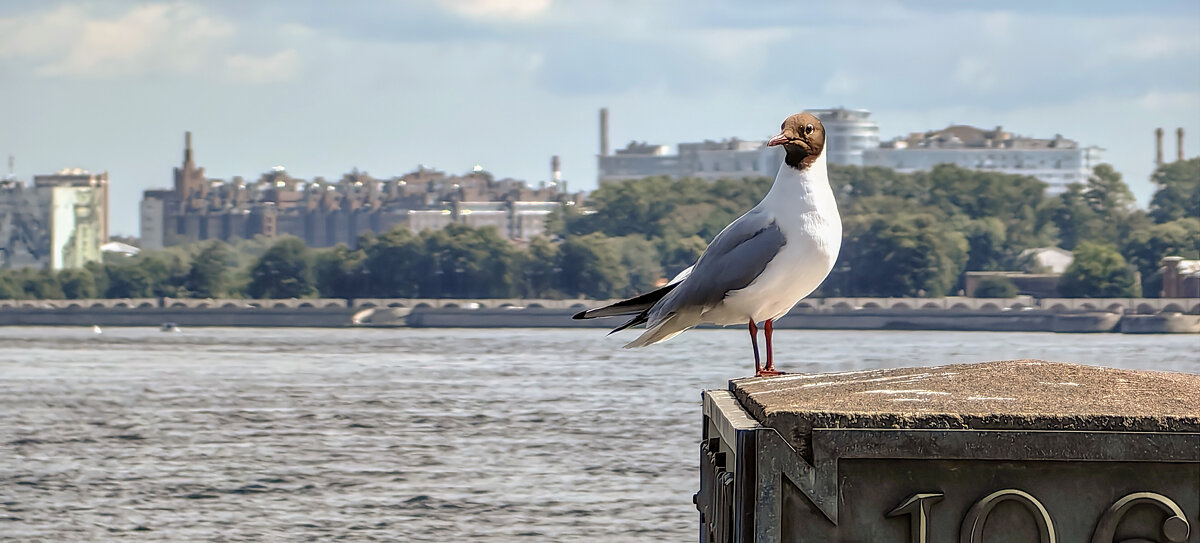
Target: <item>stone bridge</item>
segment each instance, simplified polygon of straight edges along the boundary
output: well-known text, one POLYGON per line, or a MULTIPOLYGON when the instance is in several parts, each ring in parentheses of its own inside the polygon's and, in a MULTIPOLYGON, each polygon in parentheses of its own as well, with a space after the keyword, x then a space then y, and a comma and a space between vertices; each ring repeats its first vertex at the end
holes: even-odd
MULTIPOLYGON (((336 298, 300 299, 201 299, 179 298, 121 298, 115 299, 47 300, 0 300, 0 308, 30 308, 53 309, 94 308, 130 309, 143 308, 185 308, 192 309, 215 308, 294 309, 311 308, 364 310, 374 308, 521 308, 580 309, 602 305, 617 300, 603 300, 488 299, 361 298, 350 300, 336 298)), ((903 311, 920 309, 987 312, 1004 311, 1044 310, 1060 313, 1071 313, 1100 311, 1113 313, 1150 315, 1165 312, 1200 314, 1200 298, 1056 298, 1038 299, 1022 296, 1002 299, 953 297, 935 298, 818 298, 802 300, 793 311, 799 313, 862 311, 903 311)))
POLYGON ((574 299, 570 300, 524 299, 515 298, 507 299, 418 299, 359 298, 351 301, 353 309, 386 308, 493 308, 542 308, 565 309, 584 309, 607 302, 574 299))

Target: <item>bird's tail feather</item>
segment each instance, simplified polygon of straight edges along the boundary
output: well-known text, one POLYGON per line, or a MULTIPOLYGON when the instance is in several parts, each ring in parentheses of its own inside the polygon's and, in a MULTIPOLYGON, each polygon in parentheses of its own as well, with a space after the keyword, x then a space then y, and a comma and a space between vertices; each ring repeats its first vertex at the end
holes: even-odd
MULTIPOLYGON (((672 283, 650 292, 605 306, 586 310, 575 314, 572 318, 577 320, 644 313, 663 297, 676 287, 679 283, 672 283)), ((619 330, 638 323, 638 318, 644 318, 641 322, 645 322, 644 317, 639 317, 617 329, 619 330)))
POLYGON ((668 340, 685 331, 691 328, 695 324, 688 324, 684 323, 678 314, 673 314, 668 317, 657 324, 649 328, 640 336, 631 342, 625 345, 624 348, 635 348, 642 347, 668 340))

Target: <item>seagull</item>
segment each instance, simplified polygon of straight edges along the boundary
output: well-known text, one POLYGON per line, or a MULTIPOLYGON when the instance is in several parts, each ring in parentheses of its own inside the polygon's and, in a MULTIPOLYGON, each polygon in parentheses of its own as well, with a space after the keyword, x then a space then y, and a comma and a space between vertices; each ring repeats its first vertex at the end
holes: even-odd
POLYGON ((575 314, 574 319, 634 315, 611 333, 645 323, 646 330, 624 348, 642 347, 665 341, 704 322, 724 326, 746 323, 752 342, 757 377, 782 374, 774 368, 772 341, 773 321, 783 316, 798 302, 817 288, 830 272, 841 248, 842 225, 827 173, 824 126, 815 116, 806 112, 786 117, 778 134, 767 141, 766 146, 783 146, 785 158, 767 195, 755 207, 731 223, 715 237, 692 267, 686 269, 664 287, 632 298, 575 314), (759 361, 758 322, 764 323, 766 365, 759 361))

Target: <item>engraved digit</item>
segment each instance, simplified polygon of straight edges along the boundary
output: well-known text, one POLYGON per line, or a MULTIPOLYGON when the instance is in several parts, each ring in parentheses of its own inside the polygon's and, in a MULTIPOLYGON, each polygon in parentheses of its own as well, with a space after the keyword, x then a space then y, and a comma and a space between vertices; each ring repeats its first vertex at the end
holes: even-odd
POLYGON ((1006 489, 994 492, 975 503, 964 518, 960 534, 960 543, 982 543, 983 531, 987 517, 996 506, 1005 501, 1015 501, 1025 507, 1030 513, 1037 525, 1041 543, 1056 543, 1056 534, 1052 519, 1043 505, 1035 498, 1029 494, 1020 490, 1012 489, 1006 489))
POLYGON ((1091 543, 1112 543, 1114 538, 1117 526, 1124 515, 1134 506, 1140 504, 1151 504, 1156 505, 1168 514, 1161 526, 1163 534, 1169 542, 1176 543, 1186 541, 1190 532, 1190 527, 1181 508, 1170 499, 1160 494, 1149 492, 1139 492, 1126 495, 1110 506, 1101 517, 1097 525, 1091 543))
POLYGON ((910 515, 910 524, 911 530, 910 543, 928 543, 928 525, 929 513, 932 505, 942 500, 945 495, 941 493, 919 493, 913 495, 885 515, 891 517, 910 515))

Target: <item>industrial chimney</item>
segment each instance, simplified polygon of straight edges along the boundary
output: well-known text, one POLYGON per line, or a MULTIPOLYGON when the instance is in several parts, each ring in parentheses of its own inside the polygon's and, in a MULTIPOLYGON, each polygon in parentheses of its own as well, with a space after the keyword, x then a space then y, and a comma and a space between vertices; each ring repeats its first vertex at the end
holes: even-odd
POLYGON ((192 161, 192 154, 191 135, 191 131, 185 131, 185 139, 184 162, 188 163, 192 161))
POLYGON ((1177 161, 1183 161, 1185 157, 1184 154, 1184 130, 1182 127, 1178 127, 1176 132, 1177 138, 1177 161))
POLYGON ((607 108, 600 108, 600 156, 606 156, 609 154, 608 137, 608 112, 607 108))
POLYGON ((1163 163, 1163 142, 1164 130, 1160 127, 1155 129, 1156 150, 1155 161, 1156 166, 1161 166, 1163 163))
POLYGON ((551 166, 552 180, 556 183, 562 182, 561 181, 562 176, 561 171, 561 166, 560 159, 558 155, 553 155, 551 161, 551 166))

